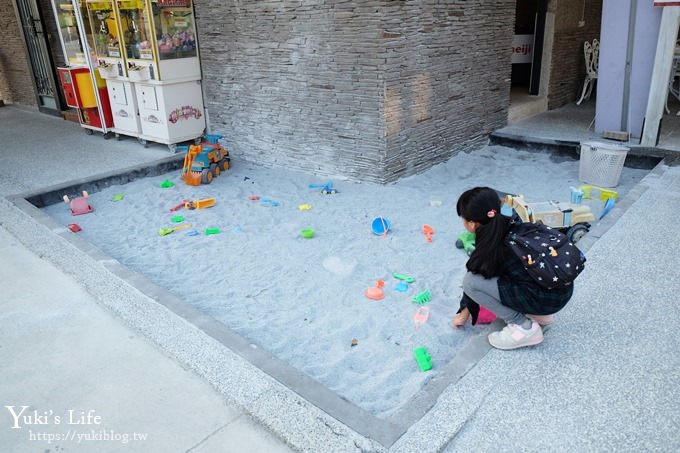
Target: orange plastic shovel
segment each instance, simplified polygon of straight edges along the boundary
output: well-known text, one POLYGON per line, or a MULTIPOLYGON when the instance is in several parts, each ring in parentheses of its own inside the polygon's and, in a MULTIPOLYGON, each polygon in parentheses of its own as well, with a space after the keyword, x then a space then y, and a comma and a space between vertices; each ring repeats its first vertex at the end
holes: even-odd
POLYGON ((433 227, 425 223, 422 227, 422 232, 425 234, 427 242, 432 243, 433 241, 433 235, 435 231, 433 227))

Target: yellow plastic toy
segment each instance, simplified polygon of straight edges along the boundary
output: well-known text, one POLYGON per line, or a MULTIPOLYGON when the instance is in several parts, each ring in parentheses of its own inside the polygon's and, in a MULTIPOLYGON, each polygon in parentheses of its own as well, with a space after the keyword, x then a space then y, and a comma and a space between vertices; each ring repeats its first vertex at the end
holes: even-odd
POLYGON ((591 197, 590 193, 592 189, 599 191, 599 197, 601 201, 606 201, 609 199, 617 200, 618 194, 616 190, 607 189, 592 185, 579 185, 579 190, 583 191, 585 199, 590 199, 591 197))
POLYGON ((525 201, 523 195, 514 196, 508 194, 503 201, 517 213, 523 222, 537 222, 558 229, 564 233, 572 242, 576 242, 588 232, 590 227, 590 222, 595 221, 595 217, 590 208, 585 205, 578 205, 571 203, 564 203, 553 201, 533 203, 529 203, 525 201))
POLYGON ((216 202, 214 198, 208 198, 204 199, 189 201, 185 201, 184 204, 185 209, 193 210, 196 209, 208 208, 214 206, 216 202))

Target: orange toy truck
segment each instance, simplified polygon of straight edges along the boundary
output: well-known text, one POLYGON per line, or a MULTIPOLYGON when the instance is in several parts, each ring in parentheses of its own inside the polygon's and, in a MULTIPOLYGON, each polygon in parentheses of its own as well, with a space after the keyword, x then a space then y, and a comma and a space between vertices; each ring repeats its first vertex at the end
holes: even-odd
POLYGON ((182 173, 182 178, 186 184, 191 185, 210 184, 215 176, 219 176, 222 171, 227 171, 230 167, 230 160, 228 151, 217 141, 222 137, 219 135, 206 135, 206 141, 198 145, 190 145, 185 156, 182 173))

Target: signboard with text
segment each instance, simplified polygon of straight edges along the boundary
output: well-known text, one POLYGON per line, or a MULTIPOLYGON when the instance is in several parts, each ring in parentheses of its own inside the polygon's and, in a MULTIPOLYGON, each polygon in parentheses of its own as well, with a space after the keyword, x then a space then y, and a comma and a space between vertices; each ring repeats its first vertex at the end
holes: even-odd
POLYGON ((191 5, 191 0, 158 0, 156 4, 160 7, 190 7, 191 5))
POLYGON ((512 45, 512 54, 511 63, 513 64, 532 63, 533 49, 534 34, 521 34, 519 35, 514 35, 512 45))

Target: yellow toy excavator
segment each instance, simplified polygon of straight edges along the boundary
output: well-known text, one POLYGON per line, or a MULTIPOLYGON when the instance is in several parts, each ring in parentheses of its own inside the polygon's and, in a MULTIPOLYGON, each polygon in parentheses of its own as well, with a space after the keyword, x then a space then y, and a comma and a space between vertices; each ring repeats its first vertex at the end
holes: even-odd
POLYGON ((185 156, 182 173, 182 178, 186 184, 196 186, 202 184, 210 184, 214 178, 230 168, 230 160, 228 151, 217 142, 219 136, 207 136, 210 143, 204 143, 197 145, 190 145, 185 156))

